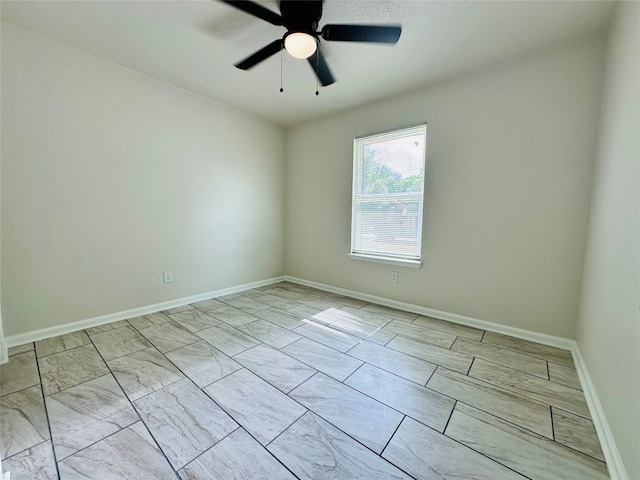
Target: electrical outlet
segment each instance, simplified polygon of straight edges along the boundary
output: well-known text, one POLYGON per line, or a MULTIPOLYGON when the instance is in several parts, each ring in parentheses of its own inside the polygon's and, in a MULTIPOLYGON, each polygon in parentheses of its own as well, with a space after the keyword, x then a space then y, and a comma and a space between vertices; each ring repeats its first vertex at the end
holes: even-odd
POLYGON ((164 271, 163 274, 163 282, 166 283, 172 283, 172 271, 170 270, 168 271, 164 271))
POLYGON ((398 272, 391 272, 391 282, 394 283, 398 283, 398 272))

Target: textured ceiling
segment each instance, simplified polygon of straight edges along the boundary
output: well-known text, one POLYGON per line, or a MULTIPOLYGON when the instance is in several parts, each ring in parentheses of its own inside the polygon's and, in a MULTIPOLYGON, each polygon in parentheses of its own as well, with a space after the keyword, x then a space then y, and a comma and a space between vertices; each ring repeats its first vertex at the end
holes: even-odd
MULTIPOLYGON (((324 42, 322 49, 338 82, 320 90, 320 96, 315 97, 316 79, 306 60, 296 60, 286 54, 282 55, 284 93, 280 93, 280 55, 276 55, 249 71, 240 71, 232 65, 282 35, 285 30, 252 17, 225 4, 215 1, 3 1, 1 5, 2 20, 219 102, 236 107, 281 124, 288 125, 412 89, 605 30, 609 25, 616 2, 582 1, 523 1, 503 2, 481 1, 372 1, 326 0, 321 23, 402 23, 403 31, 397 46, 324 42)), ((261 1, 267 7, 278 12, 277 1, 261 1)))

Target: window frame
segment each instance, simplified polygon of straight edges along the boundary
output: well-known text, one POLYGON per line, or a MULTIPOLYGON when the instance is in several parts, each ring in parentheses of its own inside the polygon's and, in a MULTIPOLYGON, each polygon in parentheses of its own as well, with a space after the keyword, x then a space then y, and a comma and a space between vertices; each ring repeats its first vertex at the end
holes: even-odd
MULTIPOLYGON (((349 259, 413 268, 420 268, 422 264, 422 247, 424 211, 424 198, 427 169, 427 123, 424 122, 354 137, 353 150, 351 224, 351 241, 349 259), (392 253, 384 254, 378 254, 358 251, 354 248, 356 243, 356 210, 357 198, 363 196, 357 192, 362 192, 362 166, 364 162, 364 144, 363 139, 373 139, 386 136, 393 138, 392 134, 400 134, 405 131, 415 130, 419 128, 424 129, 422 181, 422 188, 420 194, 420 207, 421 217, 419 218, 420 226, 418 233, 419 254, 417 258, 413 256, 404 257, 392 253)), ((416 193, 404 192, 397 195, 414 196, 416 193)))

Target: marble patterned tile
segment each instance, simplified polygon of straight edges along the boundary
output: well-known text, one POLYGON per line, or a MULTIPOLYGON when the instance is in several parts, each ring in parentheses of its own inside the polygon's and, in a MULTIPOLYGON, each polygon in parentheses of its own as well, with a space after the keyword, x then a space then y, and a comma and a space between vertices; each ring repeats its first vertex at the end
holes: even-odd
POLYGON ((365 364, 350 376, 344 383, 390 407, 423 423, 442 433, 448 421, 456 401, 434 391, 372 366, 365 364))
POLYGON ((256 298, 258 301, 271 307, 277 308, 283 310, 287 310, 285 309, 295 307, 300 304, 298 302, 274 295, 267 294, 263 294, 262 296, 256 298))
POLYGON ((349 316, 349 314, 340 308, 336 307, 332 307, 321 311, 321 312, 310 319, 313 320, 319 316, 322 323, 330 323, 335 321, 346 316, 349 316))
POLYGON ((261 378, 285 393, 287 393, 317 372, 316 370, 271 347, 263 345, 257 345, 235 356, 234 359, 238 362, 261 378))
POLYGON ((403 418, 402 414, 346 385, 335 380, 323 374, 318 373, 298 387, 290 392, 289 396, 377 453, 380 454, 403 418))
POLYGON ((546 360, 565 365, 565 366, 574 367, 572 355, 570 351, 557 348, 509 336, 487 331, 481 342, 498 346, 504 348, 512 350, 546 360))
POLYGON ((8 356, 13 356, 18 354, 27 352, 35 350, 34 349, 34 342, 30 342, 25 344, 8 348, 8 356))
POLYGON ((107 366, 93 345, 85 345, 74 349, 50 355, 39 359, 40 373, 44 395, 49 395, 99 377, 109 373, 107 366))
POLYGON ((589 419, 552 407, 552 413, 553 419, 555 440, 567 446, 604 462, 605 460, 593 422, 589 419))
POLYGON ((294 476, 266 450, 243 429, 239 428, 178 472, 183 480, 226 480, 230 479, 247 480, 294 480, 294 476))
POLYGON ((107 361, 141 350, 148 348, 152 346, 140 333, 130 326, 114 329, 91 336, 93 342, 105 361, 107 361))
POLYGON ((7 363, 0 365, 0 395, 3 396, 29 387, 40 384, 40 380, 34 351, 29 351, 24 353, 14 355, 10 357, 7 363))
POLYGON ((247 290, 240 292, 241 295, 246 297, 253 298, 257 298, 255 299, 268 295, 264 293, 264 292, 257 288, 247 290))
POLYGON ((144 315, 128 319, 128 323, 138 330, 140 330, 154 326, 160 325, 166 323, 171 319, 168 316, 160 312, 150 314, 144 315))
MULTIPOLYGON (((239 326, 256 321, 258 317, 246 311, 230 306, 227 306, 207 312, 217 320, 232 326, 239 326)), ((265 305, 266 309, 270 307, 265 305)))
POLYGON ((284 328, 289 329, 293 329, 303 324, 302 317, 295 315, 290 312, 287 312, 274 308, 269 309, 256 312, 256 316, 262 319, 284 328))
POLYGON ((469 376, 544 403, 590 418, 589 410, 583 392, 572 388, 537 377, 506 367, 485 361, 477 358, 470 369, 469 376))
POLYGON ((407 479, 411 478, 315 414, 307 412, 282 434, 271 443, 267 448, 300 478, 315 480, 336 479, 353 479, 382 480, 407 479))
POLYGON ((242 332, 228 325, 222 324, 197 332, 197 335, 202 339, 227 355, 232 356, 241 352, 258 344, 258 341, 242 332))
POLYGON ((464 325, 451 322, 444 320, 424 316, 420 316, 411 323, 413 325, 430 328, 454 335, 466 338, 471 340, 480 341, 485 331, 464 325))
POLYGON ((59 461, 137 421, 138 416, 111 374, 108 374, 49 396, 45 399, 50 422, 54 448, 58 462, 59 461))
POLYGON ((237 297, 229 300, 224 300, 225 303, 248 313, 254 313, 258 311, 270 308, 270 306, 258 300, 242 296, 237 297))
POLYGON ((173 321, 140 330, 140 333, 161 352, 164 353, 201 340, 198 337, 185 328, 173 321))
POLYGON ((304 294, 299 292, 295 292, 295 291, 280 287, 274 287, 268 288, 262 291, 268 294, 279 296, 287 299, 296 301, 304 296, 304 294))
POLYGON ((229 294, 222 296, 216 297, 217 300, 226 303, 229 301, 240 298, 242 296, 238 293, 232 293, 234 294, 229 294))
POLYGON ((49 439, 49 431, 42 393, 39 386, 34 386, 0 397, 0 459, 3 460, 24 450, 29 449, 49 439))
POLYGON ((181 468, 211 447, 239 426, 204 393, 189 380, 184 379, 138 400, 134 402, 141 417, 175 469, 181 468))
POLYGON ((262 444, 266 445, 304 413, 306 409, 266 382, 247 370, 242 369, 216 382, 205 388, 205 392, 237 422, 262 444))
POLYGON ((312 287, 299 284, 289 284, 282 287, 290 291, 301 293, 304 295, 310 295, 321 298, 326 297, 332 293, 330 292, 312 287))
POLYGON ((328 326, 309 320, 305 320, 303 325, 294 329, 293 331, 310 339, 344 353, 359 343, 360 339, 350 335, 341 331, 335 330, 328 326))
POLYGON ((176 480, 176 476, 170 465, 141 422, 138 422, 65 459, 59 463, 60 476, 61 480, 132 479, 176 480))
POLYGON ((557 364, 556 363, 548 362, 548 367, 549 377, 551 381, 565 385, 580 390, 582 390, 578 374, 575 368, 557 364))
POLYGON ((362 342, 346 353, 358 359, 411 381, 424 386, 435 370, 437 366, 423 360, 368 342, 362 342))
POLYGON ((322 313, 331 310, 331 308, 325 309, 318 308, 303 304, 299 304, 298 306, 287 309, 286 311, 291 314, 296 316, 301 319, 310 319, 315 320, 319 322, 327 324, 334 320, 334 317, 328 320, 324 319, 322 313))
POLYGON ((91 343, 91 342, 87 334, 83 330, 35 342, 35 347, 36 355, 40 357, 64 351, 91 343))
POLYGON ((354 318, 342 317, 330 324, 330 327, 335 330, 346 333, 355 337, 368 340, 370 342, 380 345, 385 345, 398 335, 396 333, 384 330, 380 327, 378 327, 354 318))
POLYGON ((348 318, 358 320, 369 324, 376 327, 382 327, 392 321, 392 318, 356 308, 346 306, 341 308, 342 311, 345 312, 342 318, 348 318))
MULTIPOLYGON (((305 320, 313 321, 321 324, 328 325, 345 316, 343 311, 341 309, 334 307, 326 309, 319 311, 319 312, 309 316, 305 320)), ((313 308, 301 304, 300 309, 313 308)))
POLYGON ((454 344, 451 350, 479 358, 517 370, 546 379, 548 378, 547 365, 544 360, 526 355, 521 354, 512 350, 497 347, 487 343, 484 343, 458 338, 454 344))
POLYGON ((457 403, 446 431, 446 435, 464 444, 525 476, 539 480, 575 479, 588 480, 604 480, 609 478, 606 467, 604 463, 565 447, 558 443, 544 438, 466 405, 457 403))
POLYGON ((17 480, 58 480, 58 476, 52 448, 50 441, 46 441, 2 461, 3 467, 3 472, 11 472, 11 478, 17 480))
POLYGON ((167 353, 166 356, 177 366, 197 385, 202 388, 242 368, 242 366, 222 352, 216 349, 204 341, 200 341, 180 348, 167 353))
POLYGON ((325 298, 327 297, 319 297, 312 295, 306 295, 296 301, 302 304, 322 311, 330 309, 335 308, 337 309, 343 305, 337 302, 330 301, 325 298))
POLYGON ((164 313, 166 315, 172 315, 183 312, 187 311, 192 310, 195 308, 193 305, 185 304, 187 305, 183 305, 164 310, 160 313, 164 313))
POLYGON ((438 368, 427 384, 429 388, 518 425, 548 438, 553 438, 550 410, 548 406, 520 395, 445 369, 438 368))
POLYGON ((303 337, 299 335, 265 320, 258 320, 238 327, 237 329, 259 340, 264 343, 273 347, 279 349, 303 337))
POLYGON ((416 478, 423 479, 463 479, 492 480, 496 479, 505 480, 526 480, 522 476, 472 450, 406 416, 381 456, 398 466, 416 478))
POLYGON ((183 374, 164 356, 154 348, 149 348, 106 362, 127 395, 132 401, 180 380, 184 378, 183 374))
POLYGON ((399 320, 407 322, 411 322, 416 319, 420 315, 413 313, 404 311, 384 306, 371 303, 361 308, 361 310, 366 311, 399 320))
POLYGON ((385 348, 389 348, 443 367, 465 374, 467 373, 472 363, 473 357, 466 354, 453 351, 406 337, 398 336, 387 344, 385 348))
POLYGON ((190 304, 194 307, 202 311, 206 312, 225 306, 224 303, 216 299, 209 299, 190 304))
POLYGON ((342 381, 362 365, 362 362, 330 348, 308 339, 304 338, 281 349, 284 352, 305 364, 338 380, 342 381))
POLYGON ((196 332, 215 325, 219 325, 221 322, 210 315, 194 308, 180 312, 170 315, 170 318, 184 328, 192 332, 196 332))
POLYGON ((349 306, 355 308, 360 308, 368 304, 369 302, 351 297, 346 296, 334 293, 329 293, 325 298, 330 301, 338 303, 342 305, 349 306))
POLYGON ((383 330, 389 331, 400 335, 420 341, 430 343, 447 349, 451 347, 456 339, 456 336, 425 327, 416 326, 402 321, 394 320, 383 327, 383 330))
POLYGON ((85 331, 90 337, 95 334, 107 332, 107 331, 131 325, 125 320, 121 320, 101 325, 94 327, 87 328, 85 331))

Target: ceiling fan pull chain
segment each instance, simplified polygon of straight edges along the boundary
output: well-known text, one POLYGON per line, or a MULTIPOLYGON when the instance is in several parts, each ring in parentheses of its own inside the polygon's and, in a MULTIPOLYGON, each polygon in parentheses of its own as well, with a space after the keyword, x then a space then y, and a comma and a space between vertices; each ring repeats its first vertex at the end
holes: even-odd
POLYGON ((316 90, 315 95, 318 96, 319 94, 319 73, 318 75, 319 69, 319 53, 317 50, 316 55, 316 90))
POLYGON ((280 66, 280 93, 283 93, 283 49, 281 49, 280 52, 281 59, 280 66))

